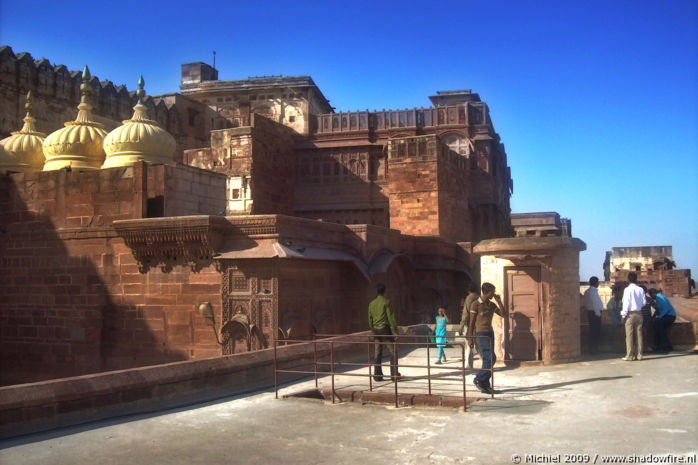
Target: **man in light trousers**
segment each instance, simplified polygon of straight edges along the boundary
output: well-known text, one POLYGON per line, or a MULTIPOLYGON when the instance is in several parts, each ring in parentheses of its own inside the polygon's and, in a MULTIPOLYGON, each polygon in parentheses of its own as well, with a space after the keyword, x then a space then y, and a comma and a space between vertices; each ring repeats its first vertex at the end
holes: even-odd
POLYGON ((621 315, 625 324, 626 340, 626 356, 621 359, 625 361, 642 360, 643 346, 643 319, 641 310, 646 303, 645 291, 640 287, 636 285, 637 279, 637 274, 631 271, 628 275, 629 286, 625 288, 622 301, 623 305, 621 315), (636 344, 635 344, 633 336, 635 336, 636 344))

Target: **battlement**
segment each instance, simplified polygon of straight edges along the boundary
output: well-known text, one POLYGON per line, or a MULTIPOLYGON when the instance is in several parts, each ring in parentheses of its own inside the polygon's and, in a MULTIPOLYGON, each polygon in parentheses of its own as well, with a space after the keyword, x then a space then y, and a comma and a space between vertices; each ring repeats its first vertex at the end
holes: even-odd
MULTIPOLYGON (((15 55, 11 47, 3 45, 0 49, 0 88, 6 90, 0 94, 0 139, 8 136, 22 127, 25 97, 28 91, 32 91, 34 111, 38 130, 48 134, 62 127, 65 122, 74 120, 80 98, 81 71, 70 70, 63 64, 54 65, 44 58, 35 60, 30 53, 22 52, 15 55)), ((169 94, 164 96, 146 96, 144 102, 151 117, 176 138, 178 153, 184 149, 204 145, 208 139, 209 122, 212 116, 205 105, 191 99, 169 94)), ((131 118, 137 99, 135 91, 131 91, 124 85, 115 85, 111 80, 101 80, 93 75, 89 82, 92 92, 91 101, 95 120, 105 125, 106 129, 110 130, 120 125, 122 121, 131 118)))

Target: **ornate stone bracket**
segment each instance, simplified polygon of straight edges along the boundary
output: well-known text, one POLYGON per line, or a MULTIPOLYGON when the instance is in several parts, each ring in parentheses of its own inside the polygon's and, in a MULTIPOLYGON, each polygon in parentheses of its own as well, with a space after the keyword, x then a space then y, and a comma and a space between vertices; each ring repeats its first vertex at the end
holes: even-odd
POLYGON ((190 216, 182 217, 143 219, 114 221, 113 225, 115 230, 132 252, 141 273, 146 273, 154 266, 160 266, 163 272, 169 272, 175 264, 188 264, 195 273, 209 264, 221 245, 225 231, 231 227, 224 217, 208 216, 190 216))

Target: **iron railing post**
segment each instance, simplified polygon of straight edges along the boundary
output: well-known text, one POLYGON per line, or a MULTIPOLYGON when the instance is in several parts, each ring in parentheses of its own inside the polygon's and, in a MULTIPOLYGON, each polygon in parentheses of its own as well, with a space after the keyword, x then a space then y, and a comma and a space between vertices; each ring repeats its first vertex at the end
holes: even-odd
POLYGON ((278 340, 274 337, 274 373, 275 395, 275 399, 278 399, 278 383, 277 362, 277 344, 278 340))
POLYGON ((428 335, 426 336, 427 344, 427 370, 428 390, 428 394, 431 395, 432 393, 431 382, 430 361, 430 336, 428 335))
MULTIPOLYGON (((465 350, 465 344, 463 341, 461 344, 462 358, 461 356, 462 364, 461 368, 462 378, 463 401, 464 412, 467 411, 466 394, 466 385, 465 350)), ((463 340, 467 342, 467 339, 463 340)))
POLYGON ((398 402, 398 362, 397 364, 398 357, 396 340, 398 339, 396 334, 393 343, 393 359, 391 362, 391 368, 394 368, 394 373, 391 369, 391 376, 393 376, 394 391, 395 397, 395 406, 397 409, 399 405, 398 402))
POLYGON ((494 396, 494 355, 494 337, 493 337, 490 342, 490 365, 491 377, 490 381, 491 385, 491 397, 493 400, 494 396))
POLYGON ((318 368, 317 361, 318 363, 317 354, 317 344, 315 335, 313 335, 314 360, 314 369, 315 387, 317 390, 318 386, 318 368))
POLYGON ((331 374, 332 394, 332 402, 334 405, 335 401, 335 386, 334 363, 334 341, 330 341, 330 370, 331 374))
POLYGON ((372 374, 372 369, 371 348, 371 337, 370 335, 366 337, 368 342, 367 345, 367 354, 368 362, 369 384, 369 391, 372 391, 372 383, 373 379, 372 374))

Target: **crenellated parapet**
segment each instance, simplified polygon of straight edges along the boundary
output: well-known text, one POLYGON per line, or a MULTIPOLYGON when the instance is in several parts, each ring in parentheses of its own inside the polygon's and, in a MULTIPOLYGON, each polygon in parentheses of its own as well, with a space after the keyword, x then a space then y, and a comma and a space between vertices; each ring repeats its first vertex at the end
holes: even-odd
MULTIPOLYGON (((64 121, 74 119, 74 110, 80 101, 81 71, 70 70, 63 64, 54 65, 46 58, 35 60, 30 53, 24 52, 15 54, 11 47, 3 45, 0 49, 0 140, 23 125, 25 96, 30 90, 34 98, 34 112, 37 128, 40 132, 50 133, 61 127, 64 121)), ((177 142, 177 153, 181 154, 182 150, 205 145, 208 140, 208 123, 212 111, 200 103, 182 96, 177 99, 166 96, 157 97, 147 96, 143 102, 151 118, 174 136, 177 142)), ((124 85, 117 85, 108 80, 101 80, 93 75, 88 83, 93 100, 95 120, 104 125, 107 131, 112 130, 131 117, 133 106, 139 101, 135 91, 131 91, 124 85)))

